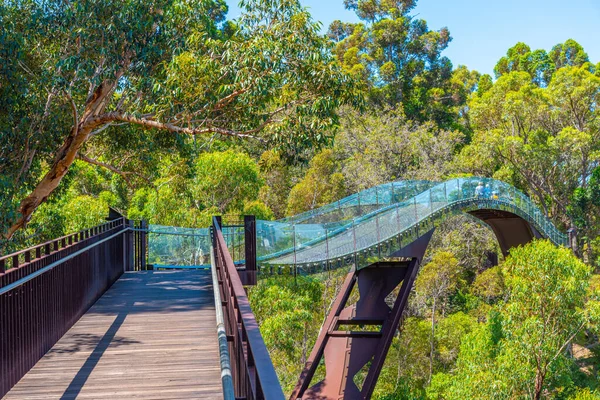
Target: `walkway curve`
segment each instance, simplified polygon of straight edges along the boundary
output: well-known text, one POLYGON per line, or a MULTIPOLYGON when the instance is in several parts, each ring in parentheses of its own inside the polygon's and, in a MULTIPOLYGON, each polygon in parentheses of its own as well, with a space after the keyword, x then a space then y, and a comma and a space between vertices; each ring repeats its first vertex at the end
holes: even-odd
MULTIPOLYGON (((559 245, 568 245, 568 239, 525 194, 505 182, 488 178, 468 177, 439 182, 415 180, 393 182, 373 187, 311 211, 274 221, 257 220, 257 257, 261 271, 268 273, 287 271, 309 273, 341 267, 350 264, 361 267, 384 257, 392 256, 451 216, 467 213, 482 220, 493 228, 505 255, 510 247, 524 243, 534 237, 544 237, 559 245)), ((209 264, 210 230, 150 225, 149 262, 153 264, 196 265, 209 264)), ((224 227, 223 232, 229 246, 235 252, 243 243, 244 227, 224 227)))
POLYGON ((494 223, 500 220, 510 220, 510 230, 522 230, 515 235, 523 237, 515 244, 526 243, 527 236, 548 238, 557 245, 567 245, 568 240, 527 196, 512 186, 494 179, 473 177, 455 179, 444 182, 407 181, 382 185, 367 190, 313 211, 279 221, 257 221, 257 245, 260 265, 266 268, 294 265, 307 272, 327 268, 351 261, 361 267, 383 257, 391 256, 432 229, 448 217, 464 213, 468 213, 490 224, 499 238, 501 246, 505 252, 516 243, 501 231, 507 223, 494 223), (344 215, 352 218, 341 219, 344 215))

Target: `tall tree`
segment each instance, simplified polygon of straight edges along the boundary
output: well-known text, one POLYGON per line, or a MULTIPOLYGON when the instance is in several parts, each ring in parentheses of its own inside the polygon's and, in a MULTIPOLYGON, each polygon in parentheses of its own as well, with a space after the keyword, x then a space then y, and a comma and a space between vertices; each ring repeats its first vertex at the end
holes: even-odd
POLYGON ((526 72, 531 76, 532 82, 539 86, 545 86, 549 84, 556 70, 566 67, 580 67, 589 62, 588 56, 581 45, 572 39, 570 39, 565 42, 555 45, 549 53, 542 49, 532 50, 526 43, 520 42, 508 50, 506 55, 499 60, 494 69, 495 74, 497 78, 515 71, 526 72))
POLYGON ((486 324, 467 336, 461 347, 456 370, 449 374, 437 374, 428 392, 431 398, 455 399, 474 398, 528 398, 534 400, 563 393, 573 384, 570 378, 574 362, 566 350, 575 338, 596 316, 591 310, 597 310, 596 301, 589 301, 587 290, 590 282, 591 268, 575 258, 568 249, 556 247, 546 240, 534 242, 512 250, 503 267, 506 286, 508 293, 507 301, 499 303, 491 314, 486 324))
POLYGON ((327 39, 319 34, 319 27, 296 0, 257 0, 244 4, 245 12, 238 23, 223 23, 227 9, 223 0, 200 0, 106 1, 88 0, 81 2, 59 1, 40 2, 30 0, 0 4, 0 18, 5 34, 0 35, 0 52, 4 53, 0 78, 2 123, 1 171, 3 178, 1 206, 8 211, 2 225, 3 237, 9 238, 27 223, 36 209, 55 191, 82 149, 89 145, 90 139, 122 124, 161 130, 173 134, 206 137, 221 136, 280 146, 304 146, 327 142, 336 124, 336 105, 355 100, 351 80, 335 66, 327 49, 327 39))
POLYGON ((451 39, 448 29, 444 28, 438 31, 433 31, 428 28, 426 21, 414 18, 410 14, 416 5, 417 0, 345 0, 346 9, 354 10, 363 23, 345 24, 337 20, 330 26, 329 37, 336 41, 335 54, 348 71, 363 79, 366 88, 369 92, 372 103, 394 107, 401 106, 409 119, 417 121, 433 119, 442 126, 447 127, 454 121, 455 115, 447 108, 453 106, 453 97, 446 94, 452 73, 452 65, 448 58, 441 56, 451 39), (440 105, 434 116, 430 109, 440 105))
POLYGON ((335 157, 339 162, 347 187, 347 195, 381 184, 400 179, 426 179, 435 180, 442 179, 449 170, 452 157, 456 150, 464 142, 464 135, 458 131, 440 130, 434 123, 416 124, 411 122, 398 110, 386 110, 375 115, 350 111, 344 112, 341 121, 341 128, 336 137, 334 148, 335 157))
POLYGON ((549 54, 550 58, 554 64, 556 69, 571 66, 579 67, 590 61, 588 55, 584 50, 582 46, 573 39, 569 39, 563 43, 558 44, 553 47, 549 54))
MULTIPOLYGON (((548 216, 567 229, 578 225, 591 227, 593 213, 574 215, 570 207, 574 191, 578 188, 587 189, 593 170, 600 164, 600 129, 598 125, 598 102, 600 98, 600 79, 592 74, 585 65, 581 67, 564 67, 556 71, 551 81, 546 88, 540 88, 531 82, 531 76, 525 72, 514 72, 501 76, 493 86, 480 96, 474 96, 470 103, 470 115, 476 132, 472 144, 464 148, 460 158, 461 170, 491 175, 510 182, 526 190, 548 216), (583 224, 581 218, 588 221, 583 224)), ((587 232, 580 232, 583 238, 587 232)))
POLYGON ((310 161, 310 165, 303 179, 292 188, 289 194, 287 204, 287 215, 293 215, 319 207, 340 199, 345 195, 344 184, 344 178, 342 174, 337 172, 338 168, 332 149, 325 149, 319 153, 310 161))
POLYGON ((514 71, 520 71, 529 73, 534 83, 539 86, 544 86, 549 83, 556 68, 557 67, 545 50, 538 50, 532 51, 530 47, 524 43, 520 42, 507 51, 507 55, 499 60, 494 69, 496 78, 514 71))
POLYGON ((461 269, 458 262, 452 253, 442 251, 435 254, 431 261, 422 268, 415 282, 415 291, 417 296, 424 297, 431 304, 430 322, 429 376, 428 380, 431 380, 433 373, 435 354, 435 341, 436 313, 441 310, 441 314, 443 315, 447 306, 448 297, 457 287, 461 281, 461 269))

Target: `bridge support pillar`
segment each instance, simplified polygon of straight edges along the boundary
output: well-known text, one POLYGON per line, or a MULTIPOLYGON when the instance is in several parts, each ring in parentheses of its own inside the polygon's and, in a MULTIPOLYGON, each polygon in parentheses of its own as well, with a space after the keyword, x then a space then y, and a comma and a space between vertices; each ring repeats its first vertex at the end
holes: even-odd
POLYGON ((360 270, 349 272, 325 322, 290 400, 305 399, 340 400, 370 399, 394 335, 398 327, 418 270, 419 258, 398 258, 378 262, 360 270), (322 357, 325 361, 326 371, 324 379, 309 387, 322 357), (399 285, 399 290, 393 304, 389 297, 399 285), (358 301, 352 291, 356 286, 358 290, 358 301))

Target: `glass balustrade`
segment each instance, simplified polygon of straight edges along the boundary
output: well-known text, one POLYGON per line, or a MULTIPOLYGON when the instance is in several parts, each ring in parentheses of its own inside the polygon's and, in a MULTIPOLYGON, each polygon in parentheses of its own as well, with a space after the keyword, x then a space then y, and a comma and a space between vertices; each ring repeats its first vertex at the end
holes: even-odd
MULTIPOLYGON (((450 216, 478 209, 494 209, 506 211, 518 215, 530 223, 544 236, 559 245, 567 245, 568 240, 536 206, 528 197, 510 185, 493 179, 472 177, 455 179, 444 182, 414 181, 394 182, 374 187, 314 210, 276 221, 256 221, 258 265, 270 270, 294 267, 301 273, 307 273, 350 265, 363 266, 380 258, 388 256, 416 239, 450 216)), ((151 225, 149 237, 149 263, 154 264, 196 265, 209 263, 210 233, 208 229, 181 228, 151 225)), ((239 261, 243 258, 243 227, 224 228, 225 238, 239 261)))

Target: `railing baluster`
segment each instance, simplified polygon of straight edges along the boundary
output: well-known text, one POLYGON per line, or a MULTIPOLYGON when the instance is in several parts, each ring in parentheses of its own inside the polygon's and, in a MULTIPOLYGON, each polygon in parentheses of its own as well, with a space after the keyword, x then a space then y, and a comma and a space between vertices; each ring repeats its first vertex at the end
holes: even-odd
POLYGON ((124 254, 119 255, 114 251, 125 252, 128 250, 122 245, 125 229, 113 232, 111 236, 106 236, 107 228, 113 223, 107 223, 92 229, 55 239, 34 247, 0 258, 0 370, 0 398, 4 396, 11 388, 54 344, 89 307, 117 280, 124 269, 124 254), (92 232, 98 233, 91 241, 68 247, 88 236, 92 232), (88 257, 89 252, 110 254, 110 260, 103 257, 88 257), (65 285, 64 276, 69 279, 69 289, 64 291, 65 285), (6 373, 9 365, 12 372, 6 373), (82 303, 72 303, 76 299, 82 303), (74 264, 78 268, 70 268, 74 264))

